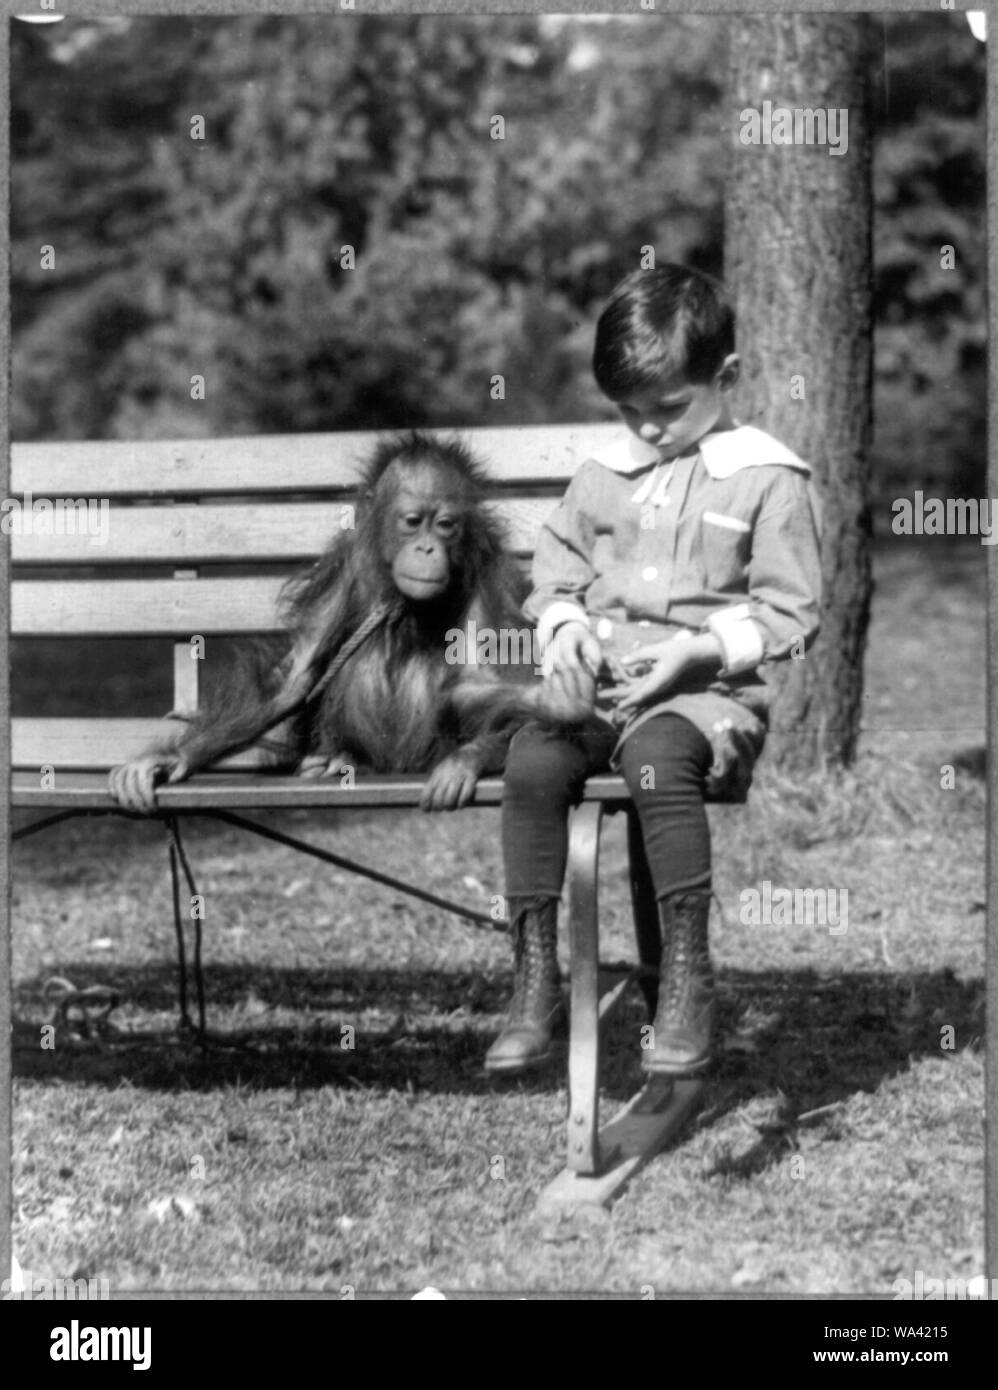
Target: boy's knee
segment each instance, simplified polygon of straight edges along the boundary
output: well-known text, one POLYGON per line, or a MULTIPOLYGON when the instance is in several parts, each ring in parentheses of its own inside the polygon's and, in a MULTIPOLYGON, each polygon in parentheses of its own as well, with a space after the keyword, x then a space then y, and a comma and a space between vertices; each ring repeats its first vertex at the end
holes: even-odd
POLYGON ((649 725, 638 730, 625 743, 621 751, 621 772, 636 803, 640 804, 645 801, 688 797, 693 794, 703 795, 705 777, 711 765, 710 743, 692 725, 682 728, 677 718, 661 721, 666 727, 657 732, 649 725), (678 735, 674 740, 669 738, 670 733, 678 735))
POLYGON ((569 792, 585 772, 584 757, 574 745, 553 731, 528 726, 518 732, 512 741, 507 759, 504 780, 505 788, 504 799, 541 794, 548 796, 557 791, 569 792))

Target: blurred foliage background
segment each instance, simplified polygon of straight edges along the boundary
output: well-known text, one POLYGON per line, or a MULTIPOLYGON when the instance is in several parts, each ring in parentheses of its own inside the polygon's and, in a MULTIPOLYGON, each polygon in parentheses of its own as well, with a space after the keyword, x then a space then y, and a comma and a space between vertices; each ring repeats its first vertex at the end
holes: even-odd
MULTIPOLYGON (((723 18, 646 16, 595 23, 576 17, 341 16, 69 19, 51 26, 12 23, 12 427, 15 440, 175 437, 349 429, 611 419, 589 375, 592 329, 604 295, 651 243, 657 254, 722 274, 725 163, 733 138, 721 113, 726 48, 723 18), (205 400, 190 399, 191 374, 205 375, 205 400), (492 374, 505 376, 505 401, 490 399, 492 374), (342 268, 341 246, 355 247, 356 270, 342 268), (492 116, 505 118, 505 140, 490 138, 492 116), (55 248, 54 269, 41 268, 43 245, 55 248), (190 138, 198 115, 206 138, 190 138)), ((958 13, 884 15, 876 100, 874 249, 877 304, 875 482, 881 498, 924 489, 981 496, 985 471, 985 52, 958 13), (940 247, 953 246, 956 267, 940 277, 940 247)))

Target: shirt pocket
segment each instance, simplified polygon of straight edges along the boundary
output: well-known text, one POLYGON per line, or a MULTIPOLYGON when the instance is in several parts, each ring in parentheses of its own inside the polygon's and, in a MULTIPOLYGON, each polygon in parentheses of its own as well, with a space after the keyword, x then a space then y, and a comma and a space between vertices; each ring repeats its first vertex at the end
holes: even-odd
POLYGON ((734 515, 705 509, 700 518, 700 548, 707 588, 718 593, 732 592, 745 593, 751 552, 752 525, 750 521, 734 515))

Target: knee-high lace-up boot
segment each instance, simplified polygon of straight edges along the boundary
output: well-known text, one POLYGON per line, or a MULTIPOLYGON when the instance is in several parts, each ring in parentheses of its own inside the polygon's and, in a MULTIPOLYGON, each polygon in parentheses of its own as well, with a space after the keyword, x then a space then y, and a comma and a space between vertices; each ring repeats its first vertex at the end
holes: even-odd
POLYGON ((551 1054, 551 1034, 564 1018, 557 953, 557 899, 541 898, 513 903, 512 928, 514 955, 514 993, 503 1029, 486 1054, 485 1069, 490 1072, 512 1074, 547 1061, 551 1054))
POLYGON ((706 1069, 711 1060, 715 1018, 715 990, 708 943, 710 891, 696 890, 667 895, 658 904, 663 943, 657 1009, 654 1021, 654 1046, 643 1054, 642 1066, 645 1071, 657 1074, 695 1075, 706 1069))

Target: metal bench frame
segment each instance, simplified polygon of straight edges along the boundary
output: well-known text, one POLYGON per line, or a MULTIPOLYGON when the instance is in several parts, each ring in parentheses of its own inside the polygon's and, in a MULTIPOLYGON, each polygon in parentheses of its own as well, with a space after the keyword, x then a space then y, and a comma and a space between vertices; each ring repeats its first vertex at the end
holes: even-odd
MULTIPOLYGON (((571 821, 567 881, 570 970, 569 1104, 565 1169, 541 1196, 542 1210, 605 1202, 678 1130, 698 1101, 703 1082, 652 1080, 602 1131, 599 1126, 600 1034, 634 982, 642 989, 651 1014, 654 1010, 660 947, 657 912, 635 811, 623 778, 603 774, 589 779, 571 821), (635 968, 616 967, 606 990, 601 979, 598 937, 598 867, 602 815, 623 810, 627 814, 631 888, 639 960, 635 968)), ((193 502, 240 492, 266 498, 289 493, 350 497, 349 461, 361 455, 373 436, 340 435, 273 441, 195 441, 178 444, 15 446, 13 489, 39 496, 78 495, 98 479, 98 462, 112 496, 193 502), (290 465, 273 468, 271 454, 299 450, 290 465), (249 449, 255 462, 240 467, 236 446, 249 449), (108 450, 124 466, 106 469, 108 450)), ((194 884, 178 829, 185 816, 208 816, 379 882, 491 930, 506 927, 485 914, 245 817, 246 810, 418 807, 420 777, 360 776, 350 788, 254 771, 245 756, 232 764, 251 769, 214 772, 157 791, 157 814, 168 831, 181 976, 180 999, 182 1021, 203 1039, 205 1019, 199 923, 194 946, 198 1001, 197 1025, 188 1014, 185 946, 180 908, 180 871, 194 884)), ((467 432, 478 452, 500 464, 497 494, 528 510, 518 548, 525 557, 524 528, 532 532, 590 446, 608 427, 467 432)), ((19 840, 76 816, 121 814, 106 790, 106 756, 74 751, 66 765, 56 764, 55 786, 38 775, 38 756, 46 741, 36 726, 20 734, 15 720, 12 806, 42 814, 11 836, 19 840)), ((113 614, 94 621, 76 613, 64 579, 56 579, 47 607, 30 566, 81 562, 66 536, 54 547, 41 537, 14 539, 13 633, 45 634, 49 609, 59 613, 52 626, 75 633, 116 633, 113 614), (19 594, 31 599, 19 609, 19 594)), ((135 515, 168 535, 155 563, 175 563, 174 582, 197 581, 199 570, 186 567, 232 557, 209 549, 192 555, 167 507, 135 515)), ((197 673, 184 640, 175 644, 175 708, 189 710, 197 705, 197 673)), ((502 798, 502 778, 481 779, 472 804, 498 807, 502 798)), ((151 604, 160 605, 167 580, 147 581, 151 604)), ((129 728, 132 745, 144 743, 150 731, 129 728)), ((207 533, 205 511, 184 510, 207 533)), ((169 618, 165 631, 184 632, 183 618, 169 618)), ((111 610, 113 606, 96 584, 88 592, 111 610)), ((154 616, 145 631, 161 631, 154 616)), ((142 564, 125 546, 131 565, 142 564)), ((90 550, 83 561, 102 560, 90 550)), ((228 631, 218 617, 214 631, 228 631)), ((131 754, 117 749, 115 761, 131 754)))

